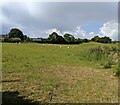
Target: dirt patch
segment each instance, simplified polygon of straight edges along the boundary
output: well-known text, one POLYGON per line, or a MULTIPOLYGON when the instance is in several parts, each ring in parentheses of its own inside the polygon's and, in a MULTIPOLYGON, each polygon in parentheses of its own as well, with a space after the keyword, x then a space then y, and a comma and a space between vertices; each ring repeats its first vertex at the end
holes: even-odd
POLYGON ((27 99, 40 102, 61 103, 61 102, 72 103, 98 103, 117 103, 118 101, 118 81, 117 77, 113 76, 112 72, 109 70, 105 70, 101 69, 101 70, 89 68, 85 68, 68 66, 61 65, 58 65, 54 66, 28 70, 24 72, 12 73, 13 72, 7 73, 3 73, 3 77, 2 84, 3 92, 8 91, 13 91, 11 92, 18 91, 19 95, 23 96, 27 99))

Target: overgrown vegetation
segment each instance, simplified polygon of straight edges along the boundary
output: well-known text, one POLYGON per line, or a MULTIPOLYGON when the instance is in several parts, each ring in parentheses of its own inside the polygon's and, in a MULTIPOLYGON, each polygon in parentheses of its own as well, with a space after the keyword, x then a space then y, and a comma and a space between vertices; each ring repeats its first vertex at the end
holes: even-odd
POLYGON ((120 49, 117 45, 116 47, 110 46, 96 46, 98 47, 93 47, 88 49, 84 56, 85 56, 85 59, 89 59, 87 60, 94 62, 99 62, 103 68, 108 69, 113 68, 115 73, 115 75, 119 76, 120 74, 118 63, 120 62, 118 62, 119 60, 118 51, 119 53, 120 49))

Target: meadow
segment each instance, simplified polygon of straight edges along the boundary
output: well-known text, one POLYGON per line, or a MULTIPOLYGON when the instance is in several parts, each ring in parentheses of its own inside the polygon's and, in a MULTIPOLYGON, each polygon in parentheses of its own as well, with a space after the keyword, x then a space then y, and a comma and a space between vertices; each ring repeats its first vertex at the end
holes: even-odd
POLYGON ((118 47, 118 43, 112 44, 106 44, 91 42, 85 43, 73 45, 65 44, 67 45, 57 44, 49 44, 27 43, 19 43, 21 44, 13 43, 2 43, 2 76, 3 104, 10 103, 17 103, 17 105, 21 105, 21 103, 27 103, 37 105, 41 103, 118 103, 118 78, 115 74, 118 66, 118 56, 117 51, 118 47))

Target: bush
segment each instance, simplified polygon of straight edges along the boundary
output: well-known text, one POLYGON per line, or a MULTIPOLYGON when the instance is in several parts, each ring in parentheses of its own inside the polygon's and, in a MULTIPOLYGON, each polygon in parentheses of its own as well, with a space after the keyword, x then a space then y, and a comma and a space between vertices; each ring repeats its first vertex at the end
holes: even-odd
POLYGON ((86 56, 82 59, 87 60, 88 60, 93 63, 97 63, 102 64, 99 66, 103 66, 101 67, 105 69, 109 69, 111 68, 115 74, 116 76, 120 77, 120 65, 118 65, 119 63, 119 59, 120 61, 119 56, 120 55, 119 52, 120 48, 118 47, 119 48, 115 47, 103 46, 99 46, 90 48, 89 49, 86 54, 85 52, 83 56, 86 56))
MULTIPOLYGON (((97 46, 99 47, 88 48, 90 49, 86 52, 88 52, 85 56, 87 57, 84 57, 88 59, 87 60, 94 62, 98 62, 104 67, 102 68, 108 69, 109 68, 116 67, 116 64, 118 64, 118 58, 117 49, 112 47, 105 46, 101 47, 103 46, 97 46), (115 66, 112 66, 113 65, 115 66)), ((119 74, 119 72, 117 69, 117 74, 119 74)))
POLYGON ((103 50, 99 45, 98 47, 92 48, 91 47, 88 51, 88 58, 90 59, 101 60, 102 56, 104 56, 104 54, 103 50))
POLYGON ((6 42, 17 43, 21 42, 21 39, 19 38, 5 38, 4 42, 5 41, 6 42))

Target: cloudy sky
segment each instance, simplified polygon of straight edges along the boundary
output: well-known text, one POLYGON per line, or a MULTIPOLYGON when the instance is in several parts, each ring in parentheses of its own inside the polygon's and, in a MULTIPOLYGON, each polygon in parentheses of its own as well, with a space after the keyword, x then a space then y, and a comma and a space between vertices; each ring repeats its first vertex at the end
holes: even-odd
POLYGON ((2 34, 5 34, 9 32, 11 28, 18 28, 23 31, 23 33, 29 36, 30 37, 48 37, 48 35, 54 31, 58 33, 59 35, 63 35, 64 33, 68 33, 72 34, 77 38, 90 38, 96 36, 94 35, 104 36, 108 36, 114 40, 118 40, 118 13, 118 3, 116 2, 4 2, 6 3, 2 3, 2 13, 0 14, 2 17, 2 21, 0 21, 2 25, 2 34))

